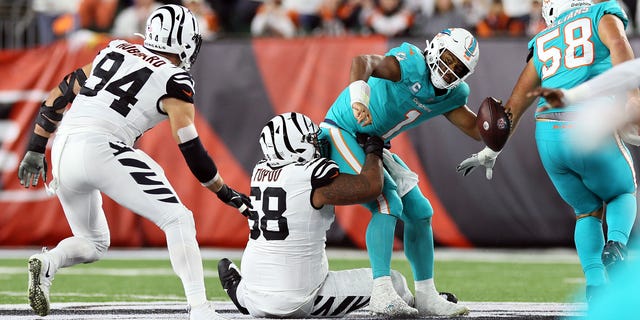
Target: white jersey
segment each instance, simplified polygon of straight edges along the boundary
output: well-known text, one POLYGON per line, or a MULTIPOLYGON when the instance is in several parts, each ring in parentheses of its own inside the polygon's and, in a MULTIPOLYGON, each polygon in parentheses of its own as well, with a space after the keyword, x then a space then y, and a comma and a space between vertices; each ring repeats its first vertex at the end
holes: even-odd
POLYGON ((58 134, 68 134, 84 132, 97 132, 111 135, 130 146, 145 132, 167 118, 159 100, 166 98, 174 98, 193 103, 194 85, 191 75, 165 58, 155 54, 140 45, 132 44, 122 40, 114 40, 95 57, 91 72, 69 110, 65 115, 58 129, 58 134))
POLYGON ((329 205, 315 209, 310 200, 315 189, 329 184, 339 173, 337 163, 325 158, 318 158, 304 164, 291 164, 273 169, 264 161, 257 164, 253 171, 251 182, 251 199, 254 207, 249 218, 250 238, 242 258, 242 284, 245 290, 244 300, 249 309, 260 310, 261 314, 283 315, 295 311, 315 297, 328 274, 328 263, 325 251, 326 233, 334 219, 334 207, 329 205))

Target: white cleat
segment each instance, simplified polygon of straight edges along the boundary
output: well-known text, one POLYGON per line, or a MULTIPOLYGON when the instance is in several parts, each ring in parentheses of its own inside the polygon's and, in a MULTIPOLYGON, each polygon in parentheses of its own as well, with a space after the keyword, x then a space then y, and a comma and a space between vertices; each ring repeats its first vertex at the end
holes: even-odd
POLYGON ((42 316, 48 315, 50 310, 50 302, 49 293, 53 278, 53 273, 50 269, 49 259, 45 256, 46 249, 43 249, 43 253, 32 255, 28 261, 28 279, 28 298, 31 307, 37 315, 42 316))
POLYGON ((388 317, 414 317, 418 315, 418 310, 410 306, 401 298, 390 284, 388 285, 378 286, 374 285, 368 309, 372 313, 388 317))
POLYGON ((453 316, 466 315, 469 313, 469 309, 465 306, 448 301, 436 292, 434 292, 427 294, 416 294, 416 307, 419 312, 420 316, 453 316))
POLYGON ((196 306, 190 308, 189 314, 190 320, 228 320, 216 312, 211 302, 208 301, 203 304, 196 306))

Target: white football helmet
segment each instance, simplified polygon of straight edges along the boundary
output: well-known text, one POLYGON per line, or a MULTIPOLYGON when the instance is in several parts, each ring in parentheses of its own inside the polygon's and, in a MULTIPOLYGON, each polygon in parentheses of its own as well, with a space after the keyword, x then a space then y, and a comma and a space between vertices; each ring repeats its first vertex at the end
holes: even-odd
POLYGON ((434 37, 432 41, 426 41, 425 57, 427 65, 431 72, 430 78, 433 85, 440 89, 451 89, 458 85, 473 73, 478 62, 479 54, 478 42, 472 34, 466 30, 461 28, 449 28, 440 32, 434 37), (445 50, 451 52, 468 69, 462 74, 457 74, 446 64, 440 59, 445 50), (449 83, 443 78, 446 73, 450 73, 455 76, 456 80, 449 83))
POLYGON ((547 26, 550 26, 560 14, 573 9, 584 6, 590 6, 593 2, 590 0, 543 0, 542 7, 542 15, 545 21, 547 26))
POLYGON ((268 163, 273 166, 280 166, 295 162, 304 163, 320 156, 320 144, 318 140, 319 128, 311 119, 301 113, 289 112, 274 117, 265 125, 260 135, 259 141, 261 148, 268 163))
POLYGON ((164 5, 153 11, 149 16, 147 20, 144 38, 144 47, 151 50, 179 55, 178 56, 181 62, 178 66, 188 71, 196 59, 202 42, 202 39, 197 21, 193 14, 187 8, 177 5, 164 5))

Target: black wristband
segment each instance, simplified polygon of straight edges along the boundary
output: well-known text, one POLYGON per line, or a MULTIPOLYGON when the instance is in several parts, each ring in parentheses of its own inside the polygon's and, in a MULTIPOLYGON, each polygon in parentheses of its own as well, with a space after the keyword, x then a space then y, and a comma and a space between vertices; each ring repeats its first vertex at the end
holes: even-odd
POLYGON ((48 141, 48 138, 47 138, 35 133, 33 133, 30 138, 29 145, 28 143, 27 149, 28 151, 32 151, 44 154, 46 150, 46 146, 48 141))

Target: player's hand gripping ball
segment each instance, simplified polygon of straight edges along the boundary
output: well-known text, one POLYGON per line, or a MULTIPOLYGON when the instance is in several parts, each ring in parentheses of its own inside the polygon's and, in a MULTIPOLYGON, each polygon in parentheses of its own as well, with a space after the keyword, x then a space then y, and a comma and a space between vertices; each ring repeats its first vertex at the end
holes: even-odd
POLYGON ((477 115, 476 124, 483 140, 488 147, 495 151, 500 151, 505 144, 509 136, 511 128, 511 123, 502 103, 502 101, 493 97, 487 97, 482 102, 477 115))

